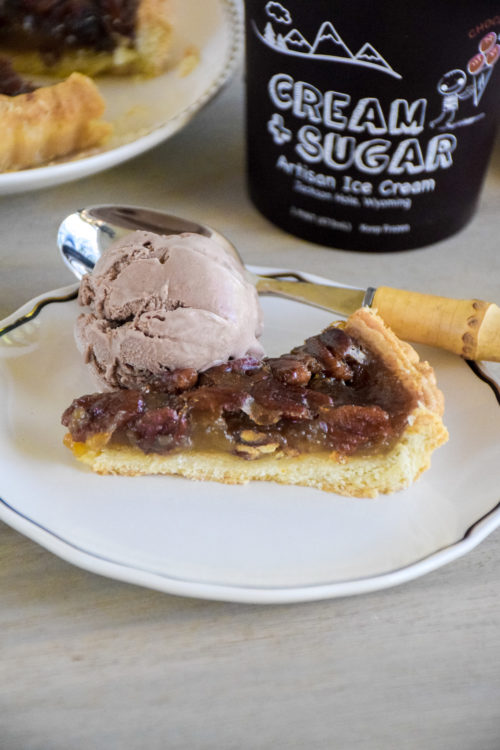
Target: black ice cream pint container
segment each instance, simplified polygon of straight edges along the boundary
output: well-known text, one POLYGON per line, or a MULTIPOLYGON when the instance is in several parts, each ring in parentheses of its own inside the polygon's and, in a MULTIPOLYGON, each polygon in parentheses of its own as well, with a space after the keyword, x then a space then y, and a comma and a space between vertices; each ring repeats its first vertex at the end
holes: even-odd
POLYGON ((261 213, 274 224, 299 237, 328 246, 365 251, 393 251, 420 247, 440 240, 460 230, 474 215, 494 142, 500 107, 500 3, 486 0, 298 0, 245 0, 247 171, 250 198, 261 213))

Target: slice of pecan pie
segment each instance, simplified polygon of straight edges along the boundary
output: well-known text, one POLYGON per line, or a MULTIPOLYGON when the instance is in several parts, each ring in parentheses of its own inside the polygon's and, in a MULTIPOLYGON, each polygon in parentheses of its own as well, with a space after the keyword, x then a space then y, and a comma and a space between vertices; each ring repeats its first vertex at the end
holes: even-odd
POLYGON ((364 307, 352 315, 346 323, 335 324, 281 357, 259 360, 247 358, 216 366, 200 374, 191 370, 170 371, 143 391, 123 390, 87 395, 75 400, 61 419, 69 431, 64 440, 78 458, 98 473, 131 475, 152 474, 173 474, 195 479, 234 483, 262 480, 310 486, 350 496, 371 497, 405 488, 429 466, 431 453, 448 438, 442 422, 443 399, 430 364, 421 361, 413 348, 397 338, 374 312, 364 307))
POLYGON ((171 41, 170 0, 0 0, 0 51, 12 61, 16 70, 33 74, 46 74, 65 77, 76 71, 92 76, 103 73, 155 75, 164 70, 169 60, 171 41))
POLYGON ((0 150, 0 172, 34 167, 97 145, 110 135, 113 126, 100 120, 106 105, 93 80, 81 74, 75 72, 65 80, 50 86, 37 87, 19 75, 12 67, 9 60, 1 58, 0 63, 0 121, 1 127, 0 150))

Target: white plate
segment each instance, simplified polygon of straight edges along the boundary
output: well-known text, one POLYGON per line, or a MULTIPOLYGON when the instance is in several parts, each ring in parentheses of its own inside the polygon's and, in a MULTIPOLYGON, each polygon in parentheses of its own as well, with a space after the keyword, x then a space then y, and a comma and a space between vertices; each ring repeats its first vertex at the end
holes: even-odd
POLYGON ((176 19, 175 28, 174 55, 180 54, 189 47, 196 47, 200 56, 200 62, 189 75, 182 76, 177 67, 153 79, 145 80, 111 77, 97 79, 99 88, 106 101, 105 119, 113 123, 115 129, 113 137, 104 147, 42 167, 8 173, 0 174, 0 195, 20 192, 52 186, 84 177, 121 163, 150 149, 179 131, 225 84, 236 67, 242 46, 242 14, 239 0, 171 0, 176 19))
MULTIPOLYGON (((446 398, 446 422, 451 436, 449 442, 434 454, 432 467, 411 489, 378 499, 348 499, 313 489, 258 483, 240 487, 165 477, 130 478, 97 476, 78 463, 62 444, 64 430, 58 419, 73 398, 94 389, 74 347, 72 328, 78 310, 74 300, 39 305, 47 296, 30 303, 0 325, 0 385, 3 407, 0 412, 0 519, 70 562, 100 574, 175 594, 223 600, 267 603, 302 601, 360 593, 402 583, 432 570, 469 551, 500 524, 499 481, 500 421, 491 417, 498 404, 492 391, 457 357, 422 347, 420 352, 433 363, 446 398), (17 326, 18 319, 34 309, 40 313, 17 326), (5 333, 8 323, 16 326, 5 333)), ((284 300, 263 297, 266 325, 264 341, 268 354, 280 354, 331 322, 330 313, 284 300)), ((76 287, 58 291, 64 295, 76 287)))

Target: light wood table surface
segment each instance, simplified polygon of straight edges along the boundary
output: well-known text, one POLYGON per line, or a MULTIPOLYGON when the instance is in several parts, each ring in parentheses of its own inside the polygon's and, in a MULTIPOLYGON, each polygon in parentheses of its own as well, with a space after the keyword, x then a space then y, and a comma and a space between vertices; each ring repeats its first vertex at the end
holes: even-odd
MULTIPOLYGON (((294 605, 240 605, 175 597, 107 579, 73 567, 1 523, 0 534, 0 750, 230 750, 500 750, 500 531, 496 531, 467 556, 413 582, 369 595, 294 605)), ((475 296, 500 303, 500 149, 495 153, 476 219, 456 237, 424 249, 397 254, 374 254, 329 250, 286 235, 257 214, 246 196, 244 172, 242 73, 237 74, 230 86, 179 134, 151 152, 104 173, 56 188, 0 199, 0 316, 6 315, 37 294, 74 281, 56 252, 55 235, 60 220, 78 207, 106 202, 146 205, 211 223, 234 240, 247 262, 306 270, 356 285, 387 284, 453 296, 475 296)))

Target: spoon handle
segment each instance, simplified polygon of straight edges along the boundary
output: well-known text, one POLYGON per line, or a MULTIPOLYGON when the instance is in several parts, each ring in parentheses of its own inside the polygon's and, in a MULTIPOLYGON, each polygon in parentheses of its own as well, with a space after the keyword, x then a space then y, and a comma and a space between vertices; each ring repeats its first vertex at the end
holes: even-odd
POLYGON ((257 277, 256 284, 259 293, 288 298, 348 316, 363 304, 373 307, 400 338, 441 348, 471 360, 500 361, 500 308, 495 304, 475 299, 461 300, 408 291, 382 286, 375 289, 362 290, 304 282, 287 281, 264 277, 257 277))
POLYGON ((399 337, 413 342, 422 343, 442 348, 457 354, 466 359, 492 361, 500 361, 500 308, 495 304, 475 299, 465 300, 448 298, 384 287, 378 287, 373 297, 372 306, 399 337))

